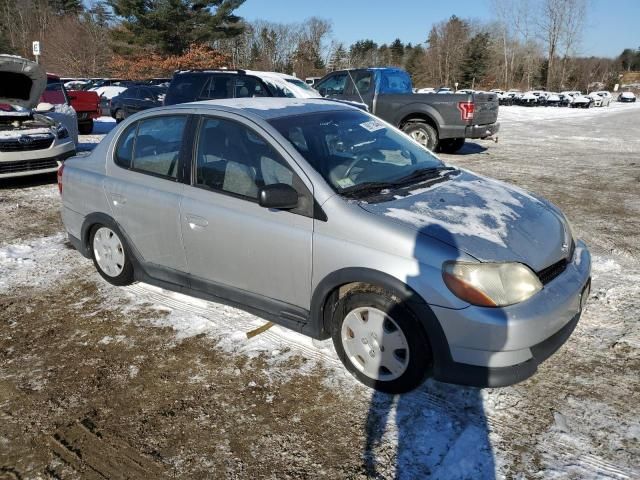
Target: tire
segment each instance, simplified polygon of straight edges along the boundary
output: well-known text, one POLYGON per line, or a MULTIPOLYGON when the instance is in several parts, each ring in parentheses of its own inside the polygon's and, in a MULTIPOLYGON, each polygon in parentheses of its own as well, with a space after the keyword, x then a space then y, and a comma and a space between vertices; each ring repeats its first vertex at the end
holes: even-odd
POLYGON ((90 121, 83 122, 78 124, 78 130, 80 134, 87 135, 93 133, 94 123, 93 119, 88 120, 90 121))
POLYGON ((395 394, 408 392, 419 386, 431 372, 432 358, 431 348, 423 328, 411 311, 389 292, 379 288, 362 286, 352 289, 339 301, 333 313, 331 329, 333 342, 339 357, 347 370, 361 382, 367 386, 383 392, 395 394), (391 351, 391 345, 395 345, 399 347, 391 351))
POLYGON ((94 226, 91 231, 89 246, 94 265, 101 276, 108 282, 117 286, 124 286, 133 283, 134 279, 133 265, 130 259, 129 251, 120 233, 112 227, 98 224, 94 226))
POLYGON ((121 122, 125 119, 124 114, 124 112, 120 109, 119 109, 115 111, 114 116, 115 119, 117 124, 121 122))
POLYGON ((409 122, 402 128, 403 132, 411 137, 430 150, 434 151, 437 149, 439 142, 437 130, 429 124, 420 122, 409 122))
POLYGON ((465 138, 454 138, 452 139, 444 139, 440 141, 439 146, 439 151, 451 154, 455 153, 460 150, 463 146, 465 142, 465 138))

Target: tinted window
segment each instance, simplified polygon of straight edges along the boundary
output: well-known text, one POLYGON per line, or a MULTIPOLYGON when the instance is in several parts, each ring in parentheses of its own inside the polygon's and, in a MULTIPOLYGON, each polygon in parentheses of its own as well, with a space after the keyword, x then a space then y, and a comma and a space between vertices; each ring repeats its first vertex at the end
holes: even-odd
POLYGON ((322 94, 327 95, 340 95, 344 93, 347 77, 347 73, 333 75, 317 85, 317 89, 319 92, 323 88, 322 94))
POLYGON ((353 93, 357 95, 357 91, 361 94, 368 93, 371 89, 373 82, 373 75, 369 72, 357 72, 353 77, 355 84, 355 88, 353 93))
POLYGON ((225 75, 210 75, 204 85, 198 97, 199 100, 218 99, 230 98, 230 87, 232 78, 225 75))
POLYGON ((234 98, 261 97, 269 96, 262 82, 258 78, 247 76, 240 76, 235 78, 234 84, 234 98))
POLYGON ((129 88, 119 95, 123 98, 129 99, 133 99, 137 98, 138 90, 137 88, 129 88))
POLYGON ((175 104, 195 101, 205 85, 209 78, 207 75, 199 73, 187 73, 183 74, 176 74, 172 79, 165 101, 166 106, 175 104))
POLYGON ((115 156, 114 160, 117 165, 126 168, 130 168, 133 155, 133 151, 137 126, 137 122, 126 128, 126 131, 121 135, 115 151, 115 156))
POLYGON ((406 72, 400 71, 387 71, 383 70, 381 73, 380 93, 412 93, 412 84, 409 76, 406 72))
POLYGON ((134 148, 132 168, 139 171, 173 178, 177 178, 178 170, 178 160, 184 131, 187 120, 185 115, 179 116, 162 116, 140 121, 138 127, 134 148))
POLYGON ((265 185, 283 183, 294 186, 295 175, 280 156, 262 137, 241 124, 227 120, 208 117, 204 119, 201 126, 196 153, 196 184, 256 200, 259 188, 265 185))
POLYGON ((66 104, 66 97, 62 83, 48 83, 46 87, 45 91, 42 95, 42 101, 53 104, 66 104))

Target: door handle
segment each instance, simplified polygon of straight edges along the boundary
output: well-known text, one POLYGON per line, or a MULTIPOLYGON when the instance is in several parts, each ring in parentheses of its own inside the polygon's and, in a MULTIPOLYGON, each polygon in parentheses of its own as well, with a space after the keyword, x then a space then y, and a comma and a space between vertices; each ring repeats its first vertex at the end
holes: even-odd
POLYGON ((119 207, 125 204, 127 200, 125 196, 120 194, 112 193, 111 192, 111 196, 112 202, 115 207, 119 207))
POLYGON ((199 216, 186 214, 185 217, 189 226, 193 230, 201 230, 207 227, 209 223, 205 218, 199 216))

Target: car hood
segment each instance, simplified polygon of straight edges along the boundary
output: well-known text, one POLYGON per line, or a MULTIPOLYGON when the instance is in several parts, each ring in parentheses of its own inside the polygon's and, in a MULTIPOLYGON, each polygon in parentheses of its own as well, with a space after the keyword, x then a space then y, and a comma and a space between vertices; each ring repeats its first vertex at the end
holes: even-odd
POLYGON ((534 270, 539 271, 567 257, 571 247, 571 234, 561 212, 551 204, 518 188, 461 170, 459 175, 451 176, 445 181, 429 184, 419 185, 406 196, 397 196, 391 201, 370 204, 362 202, 360 206, 369 212, 404 224, 424 234, 451 245, 481 261, 512 261, 524 263, 534 270))
POLYGON ((46 73, 39 65, 31 61, 17 56, 9 55, 0 55, 0 103, 10 104, 32 109, 38 105, 40 98, 46 87, 47 82, 46 73))

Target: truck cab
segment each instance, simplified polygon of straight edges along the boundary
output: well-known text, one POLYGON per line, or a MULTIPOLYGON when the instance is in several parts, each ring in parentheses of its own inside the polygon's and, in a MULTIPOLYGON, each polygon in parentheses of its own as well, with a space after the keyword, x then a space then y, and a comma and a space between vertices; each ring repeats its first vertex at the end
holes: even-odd
POLYGON ((411 78, 406 71, 396 68, 365 68, 341 70, 332 72, 319 81, 315 87, 323 97, 365 103, 368 107, 370 112, 399 128, 431 150, 452 153, 463 147, 466 138, 487 138, 495 136, 499 129, 498 118, 498 95, 494 93, 413 93, 411 78))

